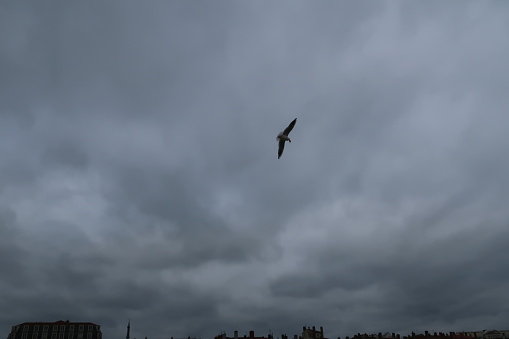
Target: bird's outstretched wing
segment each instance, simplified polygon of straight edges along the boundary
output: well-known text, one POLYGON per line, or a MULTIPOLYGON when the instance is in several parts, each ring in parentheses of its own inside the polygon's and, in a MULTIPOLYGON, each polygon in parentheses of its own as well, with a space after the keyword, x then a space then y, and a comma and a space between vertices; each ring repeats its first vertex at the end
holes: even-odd
POLYGON ((283 153, 285 144, 285 141, 284 140, 280 140, 279 142, 278 155, 278 159, 280 158, 283 153))
POLYGON ((291 132, 295 125, 297 120, 297 118, 295 118, 288 126, 284 131, 283 133, 286 135, 287 135, 291 132))

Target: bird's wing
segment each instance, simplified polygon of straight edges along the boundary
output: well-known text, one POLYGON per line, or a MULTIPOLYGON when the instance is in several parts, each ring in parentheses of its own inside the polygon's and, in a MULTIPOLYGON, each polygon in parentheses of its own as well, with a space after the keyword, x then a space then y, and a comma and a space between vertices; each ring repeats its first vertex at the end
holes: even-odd
POLYGON ((278 159, 280 158, 283 153, 284 148, 285 144, 285 141, 284 140, 280 140, 279 142, 278 155, 278 159))
POLYGON ((286 135, 287 135, 291 132, 295 125, 297 120, 297 118, 295 118, 288 126, 284 131, 283 133, 286 135))

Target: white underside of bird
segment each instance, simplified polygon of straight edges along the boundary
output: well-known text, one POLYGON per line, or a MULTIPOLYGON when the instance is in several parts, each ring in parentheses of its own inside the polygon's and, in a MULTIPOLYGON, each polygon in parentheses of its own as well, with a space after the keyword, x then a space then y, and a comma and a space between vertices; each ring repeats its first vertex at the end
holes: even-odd
POLYGON ((283 134, 283 132, 280 132, 277 137, 276 140, 281 140, 291 142, 291 140, 288 136, 283 134))

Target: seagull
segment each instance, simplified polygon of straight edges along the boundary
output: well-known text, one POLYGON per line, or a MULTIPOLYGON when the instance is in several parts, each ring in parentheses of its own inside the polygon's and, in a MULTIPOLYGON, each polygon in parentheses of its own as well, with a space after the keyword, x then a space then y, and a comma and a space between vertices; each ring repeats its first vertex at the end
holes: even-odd
POLYGON ((297 118, 295 118, 288 126, 284 131, 279 133, 277 137, 278 142, 279 140, 278 159, 281 157, 285 146, 285 142, 287 141, 291 142, 291 140, 288 136, 288 135, 292 130, 296 124, 297 118))

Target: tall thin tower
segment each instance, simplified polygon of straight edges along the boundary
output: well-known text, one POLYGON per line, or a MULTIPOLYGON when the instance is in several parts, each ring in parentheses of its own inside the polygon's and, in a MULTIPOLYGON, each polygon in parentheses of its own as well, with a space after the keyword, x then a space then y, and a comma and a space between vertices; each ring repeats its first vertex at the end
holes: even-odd
POLYGON ((129 319, 127 327, 127 332, 126 339, 130 339, 130 319, 129 319))

